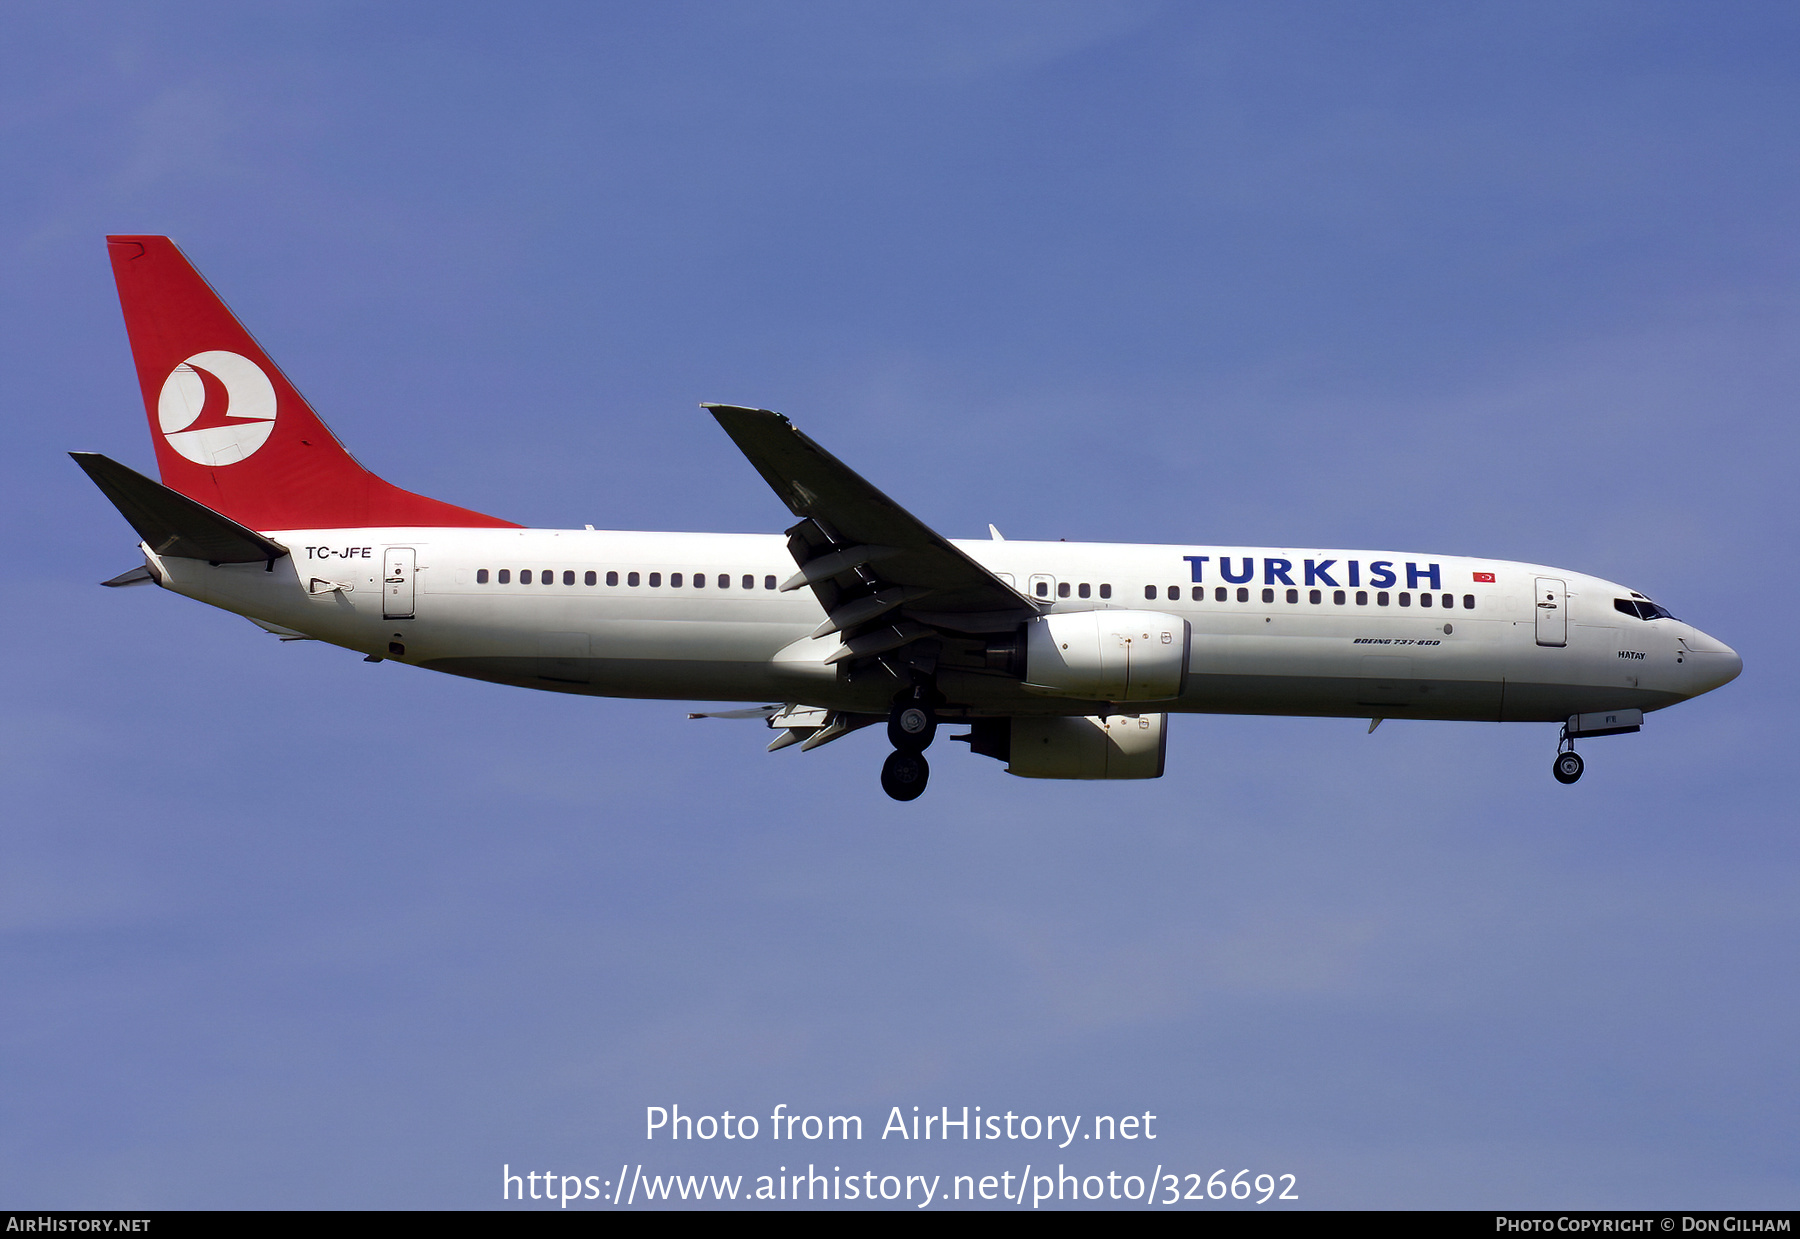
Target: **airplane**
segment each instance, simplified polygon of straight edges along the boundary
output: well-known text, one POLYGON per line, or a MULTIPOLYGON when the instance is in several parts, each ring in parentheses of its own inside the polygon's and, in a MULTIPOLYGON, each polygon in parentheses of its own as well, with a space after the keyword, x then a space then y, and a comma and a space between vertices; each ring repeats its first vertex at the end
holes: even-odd
POLYGON ((1553 777, 1570 785, 1583 775, 1575 740, 1638 731, 1645 715, 1727 684, 1743 669, 1739 655, 1642 593, 1593 576, 1543 565, 1449 555, 1336 549, 1078 543, 944 538, 771 410, 703 404, 796 520, 782 535, 534 529, 402 490, 360 466, 168 237, 136 235, 106 238, 162 480, 154 481, 98 453, 70 453, 138 534, 143 563, 104 584, 151 584, 241 615, 284 640, 318 639, 382 660, 508 685, 589 696, 763 703, 690 717, 759 719, 776 734, 767 747, 813 749, 868 726, 885 724, 890 747, 880 784, 897 801, 918 798, 930 777, 925 753, 941 723, 968 726, 956 739, 1029 779, 1148 779, 1164 774, 1170 714, 1210 713, 1368 718, 1495 721, 1559 723, 1553 777))

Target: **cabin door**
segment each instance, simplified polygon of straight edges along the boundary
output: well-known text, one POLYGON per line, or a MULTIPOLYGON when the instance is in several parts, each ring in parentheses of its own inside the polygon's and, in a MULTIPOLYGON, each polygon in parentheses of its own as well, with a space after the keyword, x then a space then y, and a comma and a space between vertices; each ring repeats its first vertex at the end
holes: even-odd
POLYGON ((1562 580, 1547 578, 1536 578, 1536 643, 1541 646, 1563 647, 1567 645, 1567 604, 1565 584, 1562 580))
POLYGON ((415 549, 408 547, 390 547, 385 550, 383 562, 383 616, 388 619, 411 619, 414 615, 415 567, 415 549))

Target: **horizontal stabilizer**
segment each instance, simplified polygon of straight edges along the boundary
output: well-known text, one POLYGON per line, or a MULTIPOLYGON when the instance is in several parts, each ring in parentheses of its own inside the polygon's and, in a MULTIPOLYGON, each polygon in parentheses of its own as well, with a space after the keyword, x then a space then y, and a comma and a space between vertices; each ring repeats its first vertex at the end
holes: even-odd
POLYGON ((273 562, 289 553, 286 547, 249 529, 211 509, 98 453, 69 453, 139 534, 145 544, 157 555, 206 560, 213 563, 273 562))
POLYGON ((157 578, 146 565, 141 565, 100 583, 107 587, 123 587, 155 583, 157 578))
POLYGON ((278 637, 283 642, 311 640, 317 639, 303 632, 251 616, 247 618, 259 628, 278 637))

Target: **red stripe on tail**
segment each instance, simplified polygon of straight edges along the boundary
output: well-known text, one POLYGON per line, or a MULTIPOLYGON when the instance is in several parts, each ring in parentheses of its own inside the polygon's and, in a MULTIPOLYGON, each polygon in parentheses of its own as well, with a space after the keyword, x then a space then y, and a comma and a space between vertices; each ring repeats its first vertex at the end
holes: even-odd
POLYGON ((389 526, 516 527, 513 523, 404 491, 366 470, 350 455, 169 238, 158 236, 109 236, 108 245, 163 484, 251 528, 261 530, 389 526))

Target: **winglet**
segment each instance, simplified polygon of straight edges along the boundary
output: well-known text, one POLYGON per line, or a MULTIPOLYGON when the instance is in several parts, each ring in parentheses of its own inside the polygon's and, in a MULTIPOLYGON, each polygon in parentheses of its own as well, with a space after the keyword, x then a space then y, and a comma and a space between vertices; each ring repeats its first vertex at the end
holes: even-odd
MULTIPOLYGON (((798 432, 784 415, 769 410, 704 402, 700 406, 710 412, 793 514, 802 517, 811 515, 810 506, 818 500, 817 494, 778 468, 768 448, 779 436, 782 429, 791 431, 800 444, 817 449, 815 445, 798 432)), ((833 465, 840 463, 826 456, 833 465)))

